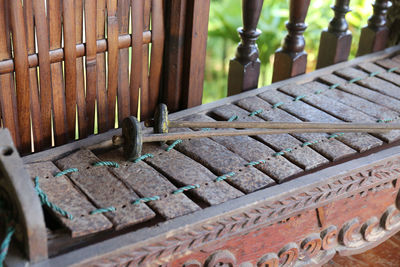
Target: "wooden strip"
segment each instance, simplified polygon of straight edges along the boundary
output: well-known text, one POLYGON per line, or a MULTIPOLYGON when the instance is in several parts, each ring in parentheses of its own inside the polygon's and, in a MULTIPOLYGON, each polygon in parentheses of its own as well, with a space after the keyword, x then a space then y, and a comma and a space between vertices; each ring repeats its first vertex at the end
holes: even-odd
MULTIPOLYGON (((360 113, 351 118, 353 122, 365 122, 369 121, 374 123, 388 119, 394 119, 398 117, 398 113, 395 112, 385 107, 371 102, 357 96, 352 95, 345 92, 341 92, 336 90, 328 90, 328 87, 329 86, 316 82, 305 84, 305 88, 309 88, 308 94, 312 94, 316 90, 327 90, 324 94, 327 98, 333 99, 350 107, 354 108, 356 110, 361 111, 360 113), (364 114, 370 115, 363 120, 364 114), (360 118, 360 121, 357 119, 360 118)), ((400 131, 394 130, 387 133, 377 133, 373 135, 381 138, 387 142, 392 142, 400 139, 400 131)))
POLYGON ((50 147, 52 143, 51 139, 52 137, 51 117, 52 111, 52 73, 50 67, 49 48, 49 31, 48 24, 46 18, 45 6, 43 1, 39 0, 34 0, 34 10, 36 29, 36 33, 38 46, 39 58, 40 82, 40 96, 41 118, 41 122, 43 131, 42 133, 43 137, 42 142, 43 148, 50 147))
POLYGON ((114 128, 115 118, 116 114, 115 113, 116 99, 118 83, 118 76, 115 74, 118 73, 118 30, 117 7, 117 0, 107 0, 107 23, 108 55, 108 76, 107 97, 108 129, 114 128))
MULTIPOLYGON (((121 124, 122 120, 130 115, 130 108, 129 75, 129 48, 119 50, 118 65, 119 65, 118 78, 118 115, 119 125, 121 124)), ((130 0, 119 0, 118 3, 118 7, 117 14, 118 18, 119 34, 127 34, 129 29, 129 18, 130 4, 130 0)))
POLYGON ((400 61, 398 61, 391 59, 382 59, 375 62, 375 63, 387 69, 398 68, 393 72, 400 74, 400 61))
MULTIPOLYGON (((270 177, 253 167, 243 167, 249 162, 237 155, 218 143, 208 138, 199 139, 183 140, 183 142, 174 147, 179 151, 205 166, 214 173, 220 176, 231 172, 235 172, 235 174, 232 178, 225 180, 231 185, 246 193, 250 193, 254 191, 274 185, 275 183, 270 177)), ((195 121, 199 118, 196 116, 192 116, 183 120, 187 121, 195 121)), ((191 131, 188 129, 173 129, 176 131, 191 131)))
MULTIPOLYGON (((107 100, 106 81, 106 68, 105 53, 98 53, 96 62, 97 64, 97 118, 98 132, 100 133, 105 132, 108 128, 107 100)), ((105 38, 105 26, 106 4, 106 0, 97 0, 97 1, 96 32, 97 30, 96 40, 105 38)))
MULTIPOLYGON (((41 120, 40 107, 39 93, 38 82, 38 77, 37 68, 30 68, 29 71, 31 99, 31 121, 33 138, 34 150, 39 152, 42 148, 41 146, 42 138, 41 120)), ((32 0, 26 0, 23 5, 24 13, 25 24, 27 37, 27 42, 28 54, 36 53, 35 41, 35 37, 34 20, 32 0)))
POLYGON ((66 105, 67 129, 67 135, 70 140, 75 140, 76 113, 77 89, 76 51, 75 47, 76 45, 75 6, 75 0, 63 0, 63 27, 65 59, 64 63, 65 69, 65 83, 66 105))
MULTIPOLYGON (((231 151, 248 162, 270 159, 267 164, 256 165, 255 167, 269 176, 279 183, 282 183, 292 176, 301 172, 303 170, 293 164, 283 157, 272 157, 275 151, 254 139, 247 136, 234 136, 232 137, 212 137, 211 139, 227 148, 227 149, 231 151)), ((216 121, 213 119, 204 115, 196 114, 189 118, 204 121, 216 121)))
POLYGON ((174 183, 180 186, 184 186, 194 184, 203 184, 208 183, 208 186, 201 186, 198 188, 187 191, 187 194, 199 198, 207 204, 210 205, 216 205, 227 201, 231 199, 239 197, 244 194, 227 184, 226 182, 214 183, 213 182, 217 176, 216 176, 205 167, 186 156, 174 150, 167 152, 165 151, 166 145, 162 147, 156 144, 146 144, 143 148, 143 154, 150 153, 154 155, 154 158, 144 160, 149 164, 159 171, 174 183))
POLYGON ((333 74, 328 75, 320 76, 320 80, 330 85, 335 84, 341 84, 335 89, 347 92, 354 95, 359 96, 372 102, 382 105, 391 109, 397 112, 400 112, 400 100, 395 99, 386 95, 381 94, 377 92, 354 83, 350 84, 344 79, 333 74))
MULTIPOLYGON (((76 91, 77 97, 77 106, 78 118, 79 138, 85 138, 87 135, 87 124, 86 105, 85 92, 84 69, 83 57, 77 57, 76 60, 76 78, 77 86, 76 84, 77 93, 76 91)), ((83 40, 83 0, 75 0, 75 30, 76 38, 75 36, 76 43, 81 43, 83 40)))
MULTIPOLYGON (((282 155, 302 168, 307 170, 315 168, 319 166, 328 162, 328 160, 313 150, 309 147, 305 147, 300 149, 294 149, 295 147, 299 147, 303 142, 300 141, 292 136, 288 134, 281 134, 277 135, 260 135, 255 138, 263 142, 278 152, 287 149, 293 149, 293 151, 289 153, 282 155)), ((248 112, 236 106, 230 105, 229 109, 225 106, 213 110, 214 113, 226 120, 232 116, 235 115, 239 116, 238 121, 264 121, 256 116, 252 117, 249 116, 250 112, 248 112)))
MULTIPOLYGON (((328 142, 319 142, 315 144, 310 146, 312 148, 321 154, 325 157, 332 161, 348 156, 357 152, 339 141, 334 139, 328 141, 327 140, 329 134, 319 133, 305 133, 303 134, 291 134, 295 137, 303 142, 309 142, 321 140, 327 141, 328 142)), ((272 105, 268 103, 257 97, 249 97, 238 102, 239 106, 251 112, 251 111, 259 109, 263 109, 263 112, 259 114, 259 118, 260 117, 267 121, 284 122, 301 122, 301 120, 286 112, 281 109, 272 109, 272 105)), ((268 97, 269 99, 273 97, 275 98, 270 102, 277 101, 274 103, 282 102, 286 102, 284 97, 280 99, 279 95, 280 93, 273 89, 268 97)))
POLYGON ((97 31, 96 27, 97 5, 97 1, 85 1, 85 26, 86 48, 86 102, 87 124, 88 134, 94 134, 95 103, 97 93, 97 67, 96 44, 96 33, 97 31))
POLYGON ((98 156, 103 160, 116 162, 120 164, 120 168, 112 168, 111 171, 113 173, 127 184, 141 197, 148 197, 159 196, 161 199, 157 201, 151 201, 147 204, 164 218, 169 219, 185 215, 200 209, 200 207, 189 199, 185 194, 169 194, 177 189, 173 184, 155 170, 143 162, 134 163, 125 161, 122 150, 114 150, 98 156), (168 195, 164 197, 167 193, 168 195))
POLYGON ((56 164, 61 170, 72 168, 76 168, 80 171, 68 174, 71 179, 90 199, 99 208, 104 208, 112 206, 116 208, 116 212, 109 212, 104 215, 113 222, 116 229, 120 229, 124 227, 146 221, 156 216, 146 205, 133 205, 129 203, 133 200, 139 197, 121 181, 115 177, 112 173, 110 173, 107 167, 100 166, 96 167, 91 165, 99 160, 90 150, 81 150, 57 161, 56 164))
MULTIPOLYGON (((13 74, 8 73, 0 75, 0 102, 2 117, 2 126, 9 129, 14 142, 18 148, 20 145, 20 140, 18 128, 18 116, 13 74)), ((6 0, 0 0, 0 61, 11 58, 10 32, 9 25, 9 14, 6 0)))
POLYGON ((160 0, 152 0, 152 41, 151 52, 150 75, 150 93, 149 106, 150 110, 155 110, 159 100, 160 89, 162 74, 161 76, 164 48, 165 33, 164 30, 164 9, 163 5, 164 1, 160 0))
POLYGON ((359 64, 358 67, 359 67, 364 71, 370 74, 385 80, 394 84, 398 86, 400 86, 400 75, 397 74, 393 72, 388 72, 383 68, 373 63, 369 62, 367 63, 359 64))
POLYGON ((13 44, 15 67, 16 90, 17 96, 18 122, 21 143, 19 149, 20 153, 26 153, 31 151, 30 110, 30 93, 28 64, 26 40, 24 19, 23 14, 22 4, 20 0, 9 1, 9 8, 11 25, 13 40, 13 44))
MULTIPOLYGON (((151 118, 154 114, 154 109, 151 109, 149 104, 151 91, 149 89, 149 50, 149 45, 145 43, 142 47, 143 52, 142 63, 142 82, 140 99, 141 105, 140 107, 141 119, 146 119, 151 118)), ((150 17, 151 13, 152 5, 152 1, 151 0, 147 1, 144 1, 144 22, 143 26, 145 31, 150 30, 150 17)), ((152 32, 152 36, 154 35, 152 32)))
POLYGON ((41 162, 27 165, 25 166, 32 178, 39 177, 40 188, 45 192, 51 202, 55 204, 72 215, 73 219, 71 220, 49 210, 71 233, 71 237, 74 238, 106 230, 112 227, 112 223, 102 214, 97 214, 91 215, 90 212, 98 209, 90 203, 83 194, 76 189, 66 176, 54 177, 54 175, 61 171, 51 162, 41 162))
POLYGON ((132 0, 131 4, 132 8, 132 50, 131 65, 130 88, 130 102, 131 110, 130 114, 133 115, 137 114, 138 103, 139 97, 139 90, 142 86, 142 75, 143 67, 142 69, 143 56, 143 52, 142 47, 143 43, 142 39, 142 35, 144 24, 144 0, 132 0))
POLYGON ((368 77, 368 74, 359 70, 352 68, 346 68, 335 71, 335 75, 336 74, 349 80, 357 78, 361 78, 361 80, 357 81, 358 84, 371 89, 395 98, 400 100, 400 88, 391 83, 375 77, 368 77))
MULTIPOLYGON (((63 144, 67 142, 66 135, 67 131, 66 126, 66 116, 65 93, 63 79, 63 70, 62 63, 54 63, 50 65, 51 71, 52 94, 53 102, 53 123, 55 142, 56 146, 63 144)), ((62 47, 62 37, 61 0, 56 0, 54 1, 47 1, 47 9, 49 29, 50 49, 54 49, 62 47)))

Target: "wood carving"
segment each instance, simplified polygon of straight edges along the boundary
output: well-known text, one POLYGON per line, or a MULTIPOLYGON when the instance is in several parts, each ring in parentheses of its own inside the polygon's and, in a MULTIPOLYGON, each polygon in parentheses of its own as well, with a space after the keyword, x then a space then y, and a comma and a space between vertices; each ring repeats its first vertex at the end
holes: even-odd
MULTIPOLYGON (((400 229, 398 182, 396 180, 400 172, 400 159, 392 158, 378 165, 371 166, 357 172, 339 176, 322 185, 299 191, 279 201, 267 201, 263 203, 259 203, 244 211, 239 211, 233 214, 219 216, 213 220, 194 226, 179 232, 179 235, 170 235, 155 243, 107 256, 101 259, 89 260, 83 264, 94 263, 111 264, 134 264, 139 262, 143 265, 160 264, 168 262, 173 266, 180 266, 186 263, 198 262, 210 265, 219 261, 228 266, 237 266, 235 262, 239 255, 232 251, 227 252, 223 245, 222 239, 234 242, 236 237, 240 244, 252 233, 259 231, 267 231, 269 227, 277 227, 300 220, 311 221, 303 211, 327 205, 345 205, 359 205, 360 200, 368 204, 373 204, 372 198, 391 202, 388 207, 380 213, 364 219, 362 214, 342 223, 331 224, 332 219, 327 220, 328 226, 322 229, 317 225, 314 229, 319 232, 309 232, 302 240, 294 240, 273 251, 267 246, 263 246, 264 250, 257 250, 258 260, 252 263, 261 266, 277 266, 277 264, 286 264, 297 263, 305 266, 323 263, 330 259, 337 251, 344 255, 358 253, 377 245, 400 229), (173 251, 175 259, 169 258, 173 251), (210 255, 207 259, 203 257, 205 253, 210 255), (220 251, 213 254, 216 250, 220 251)), ((333 216, 334 219, 344 219, 339 216, 333 216)), ((248 263, 249 259, 243 258, 244 263, 248 263)))

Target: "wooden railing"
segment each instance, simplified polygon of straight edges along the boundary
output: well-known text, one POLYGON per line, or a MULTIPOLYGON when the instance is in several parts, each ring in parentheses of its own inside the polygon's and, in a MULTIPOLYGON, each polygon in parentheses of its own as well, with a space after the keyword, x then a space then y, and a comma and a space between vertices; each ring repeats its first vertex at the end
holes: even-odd
MULTIPOLYGON (((238 30, 241 40, 235 57, 231 60, 230 65, 228 83, 228 95, 232 95, 258 87, 258 81, 260 69, 260 61, 258 55, 258 50, 255 43, 258 37, 261 33, 257 29, 257 25, 264 0, 242 0, 243 20, 243 28, 238 30)), ((283 42, 282 47, 277 50, 275 54, 272 83, 305 73, 307 64, 307 54, 304 50, 306 44, 304 39, 303 34, 307 27, 305 20, 310 2, 310 0, 291 0, 289 8, 289 20, 286 25, 288 32, 283 42)), ((330 22, 328 28, 322 32, 321 36, 319 53, 317 63, 317 68, 321 68, 330 65, 347 60, 349 55, 352 39, 352 34, 348 29, 348 25, 345 16, 349 11, 349 0, 336 0, 332 8, 334 12, 334 17, 330 22)), ((359 56, 384 49, 387 45, 389 33, 386 16, 390 3, 388 0, 376 0, 373 6, 373 14, 368 21, 368 25, 362 29, 357 56, 359 56)))

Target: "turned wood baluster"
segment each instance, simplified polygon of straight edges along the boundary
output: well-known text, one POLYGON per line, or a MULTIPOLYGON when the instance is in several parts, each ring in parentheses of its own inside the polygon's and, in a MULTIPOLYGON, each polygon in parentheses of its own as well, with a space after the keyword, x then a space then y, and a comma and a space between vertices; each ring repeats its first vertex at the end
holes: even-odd
POLYGON ((317 68, 321 68, 327 66, 340 62, 346 61, 349 55, 351 46, 352 39, 352 35, 348 28, 348 24, 344 16, 350 11, 349 6, 350 0, 336 0, 335 4, 332 8, 335 14, 333 19, 330 22, 328 29, 323 31, 321 35, 319 53, 318 55, 317 68))
POLYGON ((241 41, 238 46, 235 57, 230 62, 228 81, 228 95, 232 95, 240 93, 240 92, 252 89, 257 88, 260 71, 260 66, 259 53, 256 41, 261 33, 261 31, 257 29, 257 27, 264 0, 243 0, 242 3, 243 28, 237 29, 241 39, 241 41))
POLYGON ((307 62, 307 54, 304 50, 305 44, 303 33, 307 27, 304 22, 305 20, 310 2, 310 0, 290 0, 290 15, 289 22, 285 24, 288 31, 287 37, 286 35, 283 46, 276 51, 275 55, 273 76, 272 81, 274 82, 282 80, 305 73, 307 62))
POLYGON ((391 6, 391 2, 387 0, 376 0, 373 6, 373 15, 368 19, 368 25, 362 29, 361 34, 357 56, 359 56, 378 51, 383 50, 386 46, 388 39, 389 34, 389 30, 387 26, 386 16, 388 8, 391 6))

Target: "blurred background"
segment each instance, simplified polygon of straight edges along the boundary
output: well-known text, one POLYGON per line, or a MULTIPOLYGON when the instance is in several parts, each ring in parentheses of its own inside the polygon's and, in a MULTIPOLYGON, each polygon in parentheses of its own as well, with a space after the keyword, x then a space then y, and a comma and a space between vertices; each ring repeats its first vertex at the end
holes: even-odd
MULTIPOLYGON (((211 102, 227 96, 227 80, 229 60, 234 57, 237 45, 240 40, 236 29, 242 25, 241 8, 241 0, 211 0, 211 4, 209 26, 209 36, 208 38, 203 103, 211 102)), ((283 39, 287 32, 285 27, 285 23, 288 19, 288 0, 265 0, 262 12, 258 26, 262 33, 257 42, 260 53, 261 67, 261 73, 259 83, 259 87, 270 84, 272 76, 273 55, 276 49, 280 46, 283 39)), ((311 2, 306 21, 308 28, 304 34, 306 41, 306 51, 308 55, 307 73, 315 69, 319 42, 321 31, 328 27, 329 22, 333 16, 333 12, 330 8, 334 1, 319 0, 311 2)), ((354 58, 357 48, 361 28, 367 25, 367 21, 372 13, 372 1, 368 0, 351 0, 350 7, 353 11, 349 12, 346 17, 349 24, 349 28, 353 35, 353 39, 351 53, 349 59, 354 58)))

